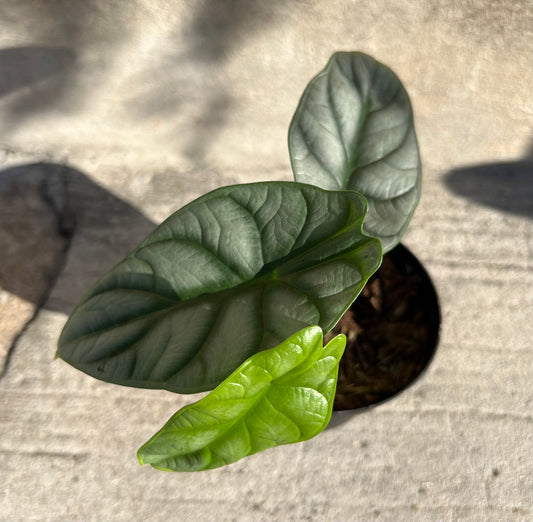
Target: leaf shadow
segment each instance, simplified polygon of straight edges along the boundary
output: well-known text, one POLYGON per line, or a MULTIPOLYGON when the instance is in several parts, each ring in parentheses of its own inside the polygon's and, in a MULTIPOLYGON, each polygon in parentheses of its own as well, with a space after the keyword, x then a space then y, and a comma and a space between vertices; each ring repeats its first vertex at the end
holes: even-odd
POLYGON ((495 208, 506 213, 523 216, 533 220, 533 158, 526 157, 522 160, 511 162, 491 163, 464 167, 448 172, 443 180, 446 187, 459 196, 473 201, 481 205, 495 208))
POLYGON ((191 45, 190 52, 199 59, 208 63, 226 61, 235 48, 240 48, 250 34, 256 34, 260 31, 265 29, 277 18, 277 12, 273 5, 281 0, 270 1, 266 4, 260 1, 240 0, 227 0, 223 2, 216 0, 206 0, 200 4, 192 22, 189 27, 187 35, 190 39, 191 45))
POLYGON ((0 274, 0 288, 9 292, 40 307, 69 314, 94 281, 131 251, 134 247, 152 231, 156 224, 131 205, 96 183, 80 170, 63 164, 43 162, 12 167, 0 171, 0 236, 6 244, 7 252, 0 274))
POLYGON ((74 114, 86 107, 93 97, 105 84, 103 80, 123 45, 131 38, 131 33, 136 29, 135 16, 139 9, 135 2, 115 2, 56 0, 52 2, 37 2, 33 0, 19 0, 15 2, 2 2, 0 9, 1 16, 7 22, 6 41, 19 41, 32 42, 24 46, 10 47, 0 50, 0 94, 7 97, 2 102, 3 115, 0 124, 0 131, 8 135, 31 119, 39 125, 38 116, 45 113, 74 114))
POLYGON ((0 69, 2 73, 0 77, 0 97, 7 95, 14 91, 31 86, 47 78, 56 76, 55 83, 62 84, 61 78, 66 74, 75 61, 76 56, 73 50, 67 47, 26 46, 0 49, 0 69))
POLYGON ((276 0, 266 3, 255 0, 204 0, 192 11, 190 20, 187 24, 176 26, 169 37, 176 41, 176 45, 160 51, 154 63, 140 73, 136 83, 143 87, 135 96, 135 103, 128 108, 129 114, 140 120, 151 118, 163 118, 170 113, 176 114, 178 120, 170 131, 170 135, 178 133, 184 136, 183 153, 190 161, 201 164, 205 163, 210 149, 230 117, 232 111, 239 103, 232 91, 229 74, 226 70, 226 65, 247 43, 251 35, 256 36, 270 27, 280 16, 281 10, 275 6, 282 1, 276 0))

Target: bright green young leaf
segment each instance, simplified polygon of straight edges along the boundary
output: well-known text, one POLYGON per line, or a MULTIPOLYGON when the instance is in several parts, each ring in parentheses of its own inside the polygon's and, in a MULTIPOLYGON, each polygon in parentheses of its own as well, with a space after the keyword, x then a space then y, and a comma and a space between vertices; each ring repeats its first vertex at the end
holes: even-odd
POLYGON ((304 327, 317 324, 328 332, 356 297, 382 260, 379 241, 361 234, 361 226, 366 210, 365 199, 354 191, 329 192, 313 186, 290 182, 267 182, 221 188, 204 195, 175 213, 158 227, 129 255, 98 282, 83 299, 70 317, 60 337, 58 355, 76 368, 105 381, 136 387, 161 388, 180 393, 193 393, 214 388, 252 354, 273 347, 304 327))
POLYGON ((247 360, 213 391, 196 403, 186 406, 173 415, 166 425, 139 450, 138 455, 141 464, 149 464, 158 469, 170 471, 197 471, 217 468, 258 452, 275 446, 303 441, 314 437, 324 429, 330 420, 337 379, 339 361, 344 351, 346 339, 340 334, 323 347, 322 330, 317 326, 311 326, 298 332, 276 347, 254 355, 247 360))
POLYGON ((410 101, 400 81, 390 69, 365 54, 341 52, 334 54, 324 70, 311 80, 300 101, 289 129, 289 148, 292 166, 296 181, 313 184, 329 190, 347 189, 359 192, 368 199, 369 209, 363 229, 366 233, 381 240, 384 252, 391 250, 400 240, 418 203, 420 192, 421 166, 410 101))

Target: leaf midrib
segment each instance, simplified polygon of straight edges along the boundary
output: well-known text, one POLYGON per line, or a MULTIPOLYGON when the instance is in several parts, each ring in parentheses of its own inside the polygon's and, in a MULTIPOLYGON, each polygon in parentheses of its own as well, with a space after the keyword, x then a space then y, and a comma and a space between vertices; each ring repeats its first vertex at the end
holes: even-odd
MULTIPOLYGON (((369 165, 380 161, 390 154, 390 153, 367 164, 359 164, 358 159, 360 156, 360 147, 365 134, 363 131, 371 115, 387 109, 391 103, 395 100, 401 91, 401 85, 397 85, 396 90, 387 104, 378 109, 370 110, 370 96, 357 89, 352 80, 345 75, 342 69, 338 66, 337 62, 334 62, 340 74, 346 79, 347 83, 357 91, 358 95, 362 100, 361 114, 358 121, 352 153, 349 150, 341 135, 339 134, 347 159, 347 167, 342 177, 343 183, 342 189, 347 189, 348 185, 350 181, 358 170, 369 165)), ((375 74, 378 69, 376 66, 371 73, 369 92, 375 81, 375 74)), ((406 136, 409 132, 408 128, 402 140, 403 145, 406 136)), ((328 80, 328 99, 330 99, 329 84, 328 80)), ((331 107, 335 106, 330 101, 331 107)), ((353 69, 353 62, 351 66, 353 69)), ((354 76, 357 75, 353 72, 354 76)), ((337 120, 334 121, 338 124, 337 120)))

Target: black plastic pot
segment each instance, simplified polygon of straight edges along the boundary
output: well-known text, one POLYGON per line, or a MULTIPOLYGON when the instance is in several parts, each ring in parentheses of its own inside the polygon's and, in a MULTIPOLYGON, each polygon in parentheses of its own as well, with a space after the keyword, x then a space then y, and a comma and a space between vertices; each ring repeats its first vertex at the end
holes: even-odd
POLYGON ((441 316, 437 293, 429 276, 417 258, 401 244, 385 255, 380 268, 369 281, 361 294, 331 333, 345 333, 348 338, 346 350, 341 361, 334 410, 365 410, 391 399, 407 388, 421 376, 429 365, 436 351, 440 332, 441 316))

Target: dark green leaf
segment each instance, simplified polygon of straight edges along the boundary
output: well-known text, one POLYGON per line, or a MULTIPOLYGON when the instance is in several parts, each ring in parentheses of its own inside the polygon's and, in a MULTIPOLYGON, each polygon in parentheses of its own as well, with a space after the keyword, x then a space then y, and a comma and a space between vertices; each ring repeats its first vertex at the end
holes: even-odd
POLYGON ((225 187, 206 194, 175 213, 150 234, 145 241, 97 283, 73 312, 60 337, 58 355, 77 368, 104 381, 138 387, 163 388, 180 393, 192 393, 212 389, 253 353, 273 347, 305 326, 316 324, 329 331, 358 294, 381 261, 379 241, 361 234, 361 225, 366 209, 365 199, 353 192, 328 192, 313 186, 287 182, 274 182, 225 187))
POLYGON ((254 355, 247 360, 213 391, 196 403, 186 406, 173 415, 166 425, 139 450, 138 455, 141 464, 150 464, 155 468, 170 471, 197 471, 211 469, 232 463, 242 458, 275 446, 307 440, 315 436, 325 428, 330 420, 337 379, 339 361, 345 348, 346 338, 342 335, 335 337, 323 348, 322 330, 317 326, 311 326, 295 334, 278 346, 254 355))
POLYGON ((289 130, 289 147, 294 176, 297 181, 316 185, 329 190, 347 189, 359 192, 368 199, 369 209, 363 229, 366 233, 381 240, 384 252, 389 251, 398 243, 406 228, 418 203, 420 191, 421 168, 411 106, 405 90, 396 75, 387 67, 363 53, 335 53, 326 67, 308 85, 300 101, 289 130))

